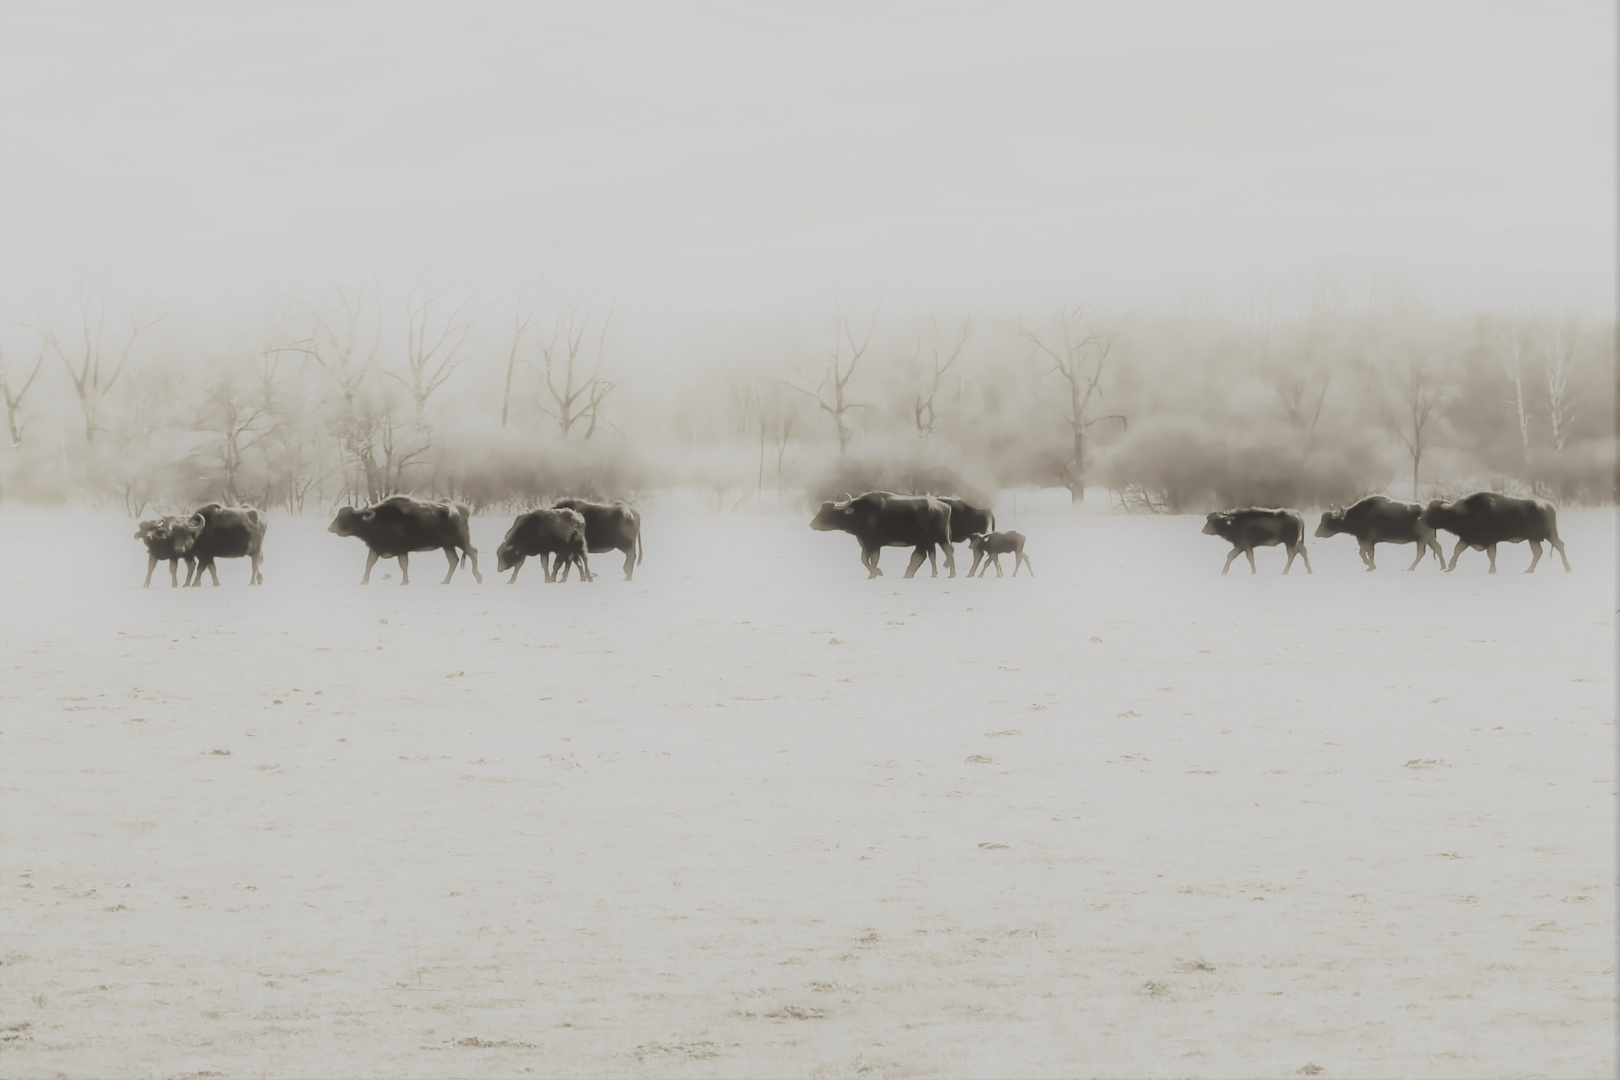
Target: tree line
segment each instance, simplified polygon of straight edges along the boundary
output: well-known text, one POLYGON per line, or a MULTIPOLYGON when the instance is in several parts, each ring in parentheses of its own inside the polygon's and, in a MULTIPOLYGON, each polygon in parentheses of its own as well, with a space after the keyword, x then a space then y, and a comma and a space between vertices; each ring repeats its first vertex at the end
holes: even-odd
POLYGON ((674 485, 708 490, 716 506, 861 489, 956 490, 989 499, 998 487, 1064 486, 1075 502, 1098 497, 1131 511, 1174 512, 1242 504, 1315 506, 1372 492, 1422 498, 1477 487, 1533 492, 1565 502, 1612 502, 1616 467, 1614 324, 1564 313, 1443 310, 1405 298, 1320 297, 1288 308, 1262 297, 1240 312, 1190 302, 1174 310, 1130 311, 1074 299, 1017 310, 852 302, 730 326, 718 318, 679 341, 607 293, 561 297, 529 282, 503 301, 423 275, 395 290, 360 277, 300 311, 236 329, 233 347, 198 349, 175 319, 86 285, 73 304, 52 314, 8 312, 0 358, 9 440, 0 457, 0 498, 114 504, 130 512, 213 499, 297 512, 406 492, 456 497, 482 508, 526 505, 555 495, 623 496, 674 485))

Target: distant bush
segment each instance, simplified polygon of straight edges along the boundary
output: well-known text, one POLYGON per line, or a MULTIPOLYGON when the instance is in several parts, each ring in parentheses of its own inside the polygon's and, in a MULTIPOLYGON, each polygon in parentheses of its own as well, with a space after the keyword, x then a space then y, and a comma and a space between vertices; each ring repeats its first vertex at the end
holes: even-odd
POLYGON ((492 433, 463 434, 447 440, 446 448, 435 460, 441 486, 451 497, 468 504, 476 511, 530 508, 567 495, 599 500, 632 499, 649 485, 649 469, 630 447, 618 441, 567 442, 526 432, 498 429, 492 433))
POLYGON ((806 484, 806 493, 815 503, 877 489, 901 494, 928 494, 960 497, 982 507, 992 506, 995 487, 994 479, 982 470, 970 468, 954 458, 949 450, 914 442, 890 450, 874 449, 836 459, 806 484))
POLYGON ((1170 512, 1189 512, 1244 505, 1315 507, 1331 502, 1346 502, 1368 492, 1381 490, 1391 478, 1391 464, 1366 441, 1341 436, 1330 444, 1314 442, 1308 433, 1273 430, 1242 439, 1191 416, 1150 417, 1134 425, 1114 446, 1102 470, 1109 487, 1154 494, 1170 512))

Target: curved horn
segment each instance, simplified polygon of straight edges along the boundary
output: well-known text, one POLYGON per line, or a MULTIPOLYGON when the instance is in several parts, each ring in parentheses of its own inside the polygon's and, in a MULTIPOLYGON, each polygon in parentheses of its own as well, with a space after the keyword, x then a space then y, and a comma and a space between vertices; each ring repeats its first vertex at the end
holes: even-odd
POLYGON ((186 519, 186 527, 193 529, 200 529, 205 525, 206 520, 199 510, 186 519))
POLYGON ((849 505, 852 501, 851 495, 846 491, 840 498, 833 500, 834 507, 843 507, 849 505))

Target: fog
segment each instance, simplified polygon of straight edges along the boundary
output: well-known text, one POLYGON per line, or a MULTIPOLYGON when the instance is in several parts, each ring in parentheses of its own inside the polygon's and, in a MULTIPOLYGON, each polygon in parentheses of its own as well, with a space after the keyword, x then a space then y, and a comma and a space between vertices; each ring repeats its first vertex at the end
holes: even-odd
POLYGON ((361 3, 9 5, 0 68, 0 332, 10 438, 0 452, 0 498, 118 506, 131 512, 222 497, 300 512, 405 489, 505 508, 566 491, 628 496, 677 485, 708 491, 716 507, 775 505, 872 485, 918 490, 1068 487, 1075 501, 1151 513, 1245 502, 1317 504, 1375 491, 1424 496, 1478 486, 1601 502, 1614 494, 1614 13, 1603 5, 1388 5, 1303 13, 1288 5, 1134 7, 1128 12, 981 4, 603 6, 566 13, 478 4, 432 18, 361 3))

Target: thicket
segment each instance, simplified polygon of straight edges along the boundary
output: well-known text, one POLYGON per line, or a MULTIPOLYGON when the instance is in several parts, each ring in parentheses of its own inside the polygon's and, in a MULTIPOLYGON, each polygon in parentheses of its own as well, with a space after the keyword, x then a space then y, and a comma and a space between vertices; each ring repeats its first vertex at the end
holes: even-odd
POLYGON ((403 491, 457 497, 484 509, 524 506, 563 494, 624 498, 673 485, 709 489, 720 507, 758 499, 816 500, 869 489, 952 492, 989 501, 999 487, 1060 486, 1137 511, 1192 511, 1237 504, 1316 506, 1374 492, 1423 497, 1480 487, 1539 493, 1567 504, 1616 499, 1615 325, 1560 313, 1455 313, 1388 298, 1251 307, 1247 312, 1119 312, 1077 304, 979 313, 839 307, 821 316, 685 324, 678 336, 599 303, 477 306, 476 296, 418 284, 389 298, 376 289, 334 290, 309 311, 235 329, 232 345, 198 346, 184 324, 94 295, 62 313, 7 313, 0 362, 9 437, 0 449, 0 497, 37 503, 90 502, 141 511, 217 499, 310 513, 403 491))

